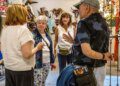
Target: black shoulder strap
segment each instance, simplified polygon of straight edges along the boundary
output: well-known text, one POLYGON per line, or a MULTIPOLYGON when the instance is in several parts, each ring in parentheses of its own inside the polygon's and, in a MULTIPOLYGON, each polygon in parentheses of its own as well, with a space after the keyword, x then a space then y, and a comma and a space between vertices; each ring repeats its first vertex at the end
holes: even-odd
POLYGON ((46 44, 48 48, 50 47, 46 41, 42 36, 41 34, 41 36, 43 40, 46 44))

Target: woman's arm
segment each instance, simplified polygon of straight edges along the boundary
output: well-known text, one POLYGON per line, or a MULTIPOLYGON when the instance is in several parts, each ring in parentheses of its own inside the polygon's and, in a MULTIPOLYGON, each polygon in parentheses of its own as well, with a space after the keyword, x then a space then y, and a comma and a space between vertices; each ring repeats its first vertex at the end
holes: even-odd
POLYGON ((24 58, 29 59, 39 50, 41 50, 43 47, 43 43, 42 42, 38 43, 36 47, 34 49, 33 46, 34 46, 32 41, 30 41, 26 42, 25 44, 23 44, 21 48, 22 52, 24 58))
POLYGON ((76 30, 77 30, 74 26, 73 29, 74 33, 73 31, 74 35, 73 33, 74 37, 71 36, 69 32, 68 35, 64 34, 63 35, 64 40, 70 43, 74 43, 74 41, 76 34, 76 30))
POLYGON ((56 55, 56 48, 58 41, 58 29, 56 27, 55 31, 55 35, 54 46, 54 55, 56 55))

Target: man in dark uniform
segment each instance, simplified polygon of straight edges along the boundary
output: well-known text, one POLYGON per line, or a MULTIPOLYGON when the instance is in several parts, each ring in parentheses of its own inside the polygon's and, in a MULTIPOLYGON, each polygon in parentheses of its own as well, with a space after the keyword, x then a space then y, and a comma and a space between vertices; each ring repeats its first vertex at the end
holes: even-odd
POLYGON ((94 73, 96 77, 97 82, 97 86, 104 86, 104 81, 106 73, 106 69, 105 66, 106 62, 112 60, 112 54, 108 52, 109 42, 109 38, 110 32, 107 24, 105 20, 98 11, 99 9, 99 1, 97 0, 81 0, 80 2, 74 5, 79 11, 80 17, 81 19, 78 24, 77 28, 77 32, 74 45, 74 58, 75 56, 74 64, 79 65, 88 65, 86 66, 93 68, 94 66, 94 73))

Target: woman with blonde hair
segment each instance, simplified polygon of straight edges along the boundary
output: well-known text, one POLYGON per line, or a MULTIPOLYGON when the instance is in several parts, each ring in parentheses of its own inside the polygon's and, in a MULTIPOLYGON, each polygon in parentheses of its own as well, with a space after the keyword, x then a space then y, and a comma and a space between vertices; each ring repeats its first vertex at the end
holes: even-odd
POLYGON ((49 72, 51 66, 51 69, 55 68, 54 61, 53 49, 52 40, 50 36, 46 31, 47 27, 47 17, 44 15, 39 15, 41 16, 37 17, 36 22, 37 22, 37 26, 36 30, 33 31, 35 43, 35 47, 39 42, 43 42, 44 44, 43 48, 41 49, 43 50, 38 51, 36 54, 36 59, 35 74, 34 76, 35 80, 35 86, 45 86, 45 82, 49 72))
POLYGON ((9 6, 8 7, 6 14, 6 18, 5 22, 6 26, 3 29, 1 35, 1 49, 3 56, 4 63, 5 67, 5 78, 6 76, 5 86, 34 86, 34 82, 33 71, 35 64, 35 60, 34 55, 37 51, 42 49, 43 43, 38 43, 34 49, 34 41, 31 33, 27 27, 23 24, 26 24, 27 20, 28 12, 27 13, 27 8, 25 6, 18 4, 14 4, 9 6))

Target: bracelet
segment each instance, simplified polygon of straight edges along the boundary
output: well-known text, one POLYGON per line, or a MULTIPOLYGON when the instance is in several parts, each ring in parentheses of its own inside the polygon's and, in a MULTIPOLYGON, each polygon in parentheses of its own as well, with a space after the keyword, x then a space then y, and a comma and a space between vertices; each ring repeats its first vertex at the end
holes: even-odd
POLYGON ((105 54, 103 53, 101 54, 103 55, 102 60, 106 59, 105 58, 105 54))

